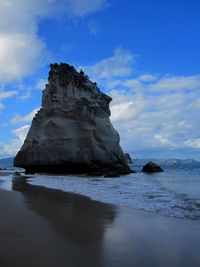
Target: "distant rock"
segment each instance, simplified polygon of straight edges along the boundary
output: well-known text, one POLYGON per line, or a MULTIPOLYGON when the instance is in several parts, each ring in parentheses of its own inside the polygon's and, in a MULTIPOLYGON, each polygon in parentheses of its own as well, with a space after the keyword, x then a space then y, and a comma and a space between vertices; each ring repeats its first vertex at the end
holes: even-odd
POLYGON ((110 113, 109 104, 112 99, 107 95, 101 92, 95 83, 90 81, 83 71, 77 72, 75 68, 67 64, 62 63, 60 64, 51 64, 51 68, 49 73, 48 82, 43 92, 42 103, 42 107, 35 116, 25 141, 22 147, 16 156, 14 162, 14 166, 25 168, 27 173, 92 173, 96 172, 101 174, 112 172, 119 174, 126 174, 132 172, 128 165, 125 156, 119 144, 119 134, 113 127, 109 119, 110 113))
POLYGON ((129 153, 125 153, 125 155, 127 163, 128 163, 132 164, 133 162, 133 161, 129 153))
POLYGON ((155 163, 151 161, 149 162, 145 165, 143 166, 142 171, 145 172, 151 173, 154 172, 163 172, 163 170, 160 166, 155 163))

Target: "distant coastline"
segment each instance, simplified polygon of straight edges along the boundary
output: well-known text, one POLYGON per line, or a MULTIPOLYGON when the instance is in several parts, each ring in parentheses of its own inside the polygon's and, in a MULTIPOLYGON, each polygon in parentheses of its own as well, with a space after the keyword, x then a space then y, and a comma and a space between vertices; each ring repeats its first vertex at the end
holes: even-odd
MULTIPOLYGON (((193 159, 183 159, 171 158, 167 159, 157 158, 138 158, 134 159, 135 158, 131 155, 133 159, 133 164, 133 165, 137 166, 138 165, 143 165, 150 161, 153 161, 159 164, 184 164, 193 163, 191 164, 199 163, 200 161, 193 159)), ((14 168, 13 165, 14 157, 10 157, 8 158, 4 158, 0 159, 0 168, 14 168)))

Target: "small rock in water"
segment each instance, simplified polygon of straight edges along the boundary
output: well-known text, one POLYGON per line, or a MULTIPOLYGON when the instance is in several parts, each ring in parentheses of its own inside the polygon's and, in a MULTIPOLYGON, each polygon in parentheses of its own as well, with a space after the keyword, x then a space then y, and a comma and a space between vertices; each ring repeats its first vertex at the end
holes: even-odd
POLYGON ((145 172, 150 172, 148 173, 157 172, 163 172, 163 169, 157 164, 151 161, 149 162, 145 165, 143 166, 142 171, 145 172))

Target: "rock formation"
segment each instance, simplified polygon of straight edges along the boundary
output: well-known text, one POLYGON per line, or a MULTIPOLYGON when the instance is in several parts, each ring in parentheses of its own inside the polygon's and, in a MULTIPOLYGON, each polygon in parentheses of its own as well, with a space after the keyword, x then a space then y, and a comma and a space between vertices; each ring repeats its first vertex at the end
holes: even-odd
POLYGON ((125 153, 125 155, 127 163, 132 164, 133 162, 133 161, 129 153, 125 153))
POLYGON ((32 173, 37 172, 42 173, 89 173, 93 172, 103 174, 113 171, 119 174, 131 172, 126 162, 125 156, 119 144, 119 134, 113 127, 109 118, 110 115, 109 104, 112 99, 108 96, 100 91, 96 84, 90 81, 83 71, 77 72, 74 67, 67 64, 62 63, 60 64, 51 64, 49 73, 48 82, 43 92, 42 103, 42 107, 35 116, 25 141, 22 147, 16 156, 14 162, 14 166, 25 168, 27 173, 32 173))
POLYGON ((151 173, 156 172, 163 172, 163 170, 160 166, 155 163, 151 161, 149 162, 145 165, 143 166, 142 171, 145 172, 151 173))

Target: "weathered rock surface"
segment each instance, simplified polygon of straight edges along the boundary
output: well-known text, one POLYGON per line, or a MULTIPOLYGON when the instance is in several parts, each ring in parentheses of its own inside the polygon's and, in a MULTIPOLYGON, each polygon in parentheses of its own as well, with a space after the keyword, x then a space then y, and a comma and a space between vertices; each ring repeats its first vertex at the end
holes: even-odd
POLYGON ((143 166, 142 171, 145 172, 150 172, 148 173, 157 172, 163 172, 163 170, 160 166, 155 163, 151 161, 149 162, 145 165, 143 166))
POLYGON ((25 168, 27 173, 41 172, 50 173, 85 173, 96 172, 104 174, 111 171, 126 174, 132 172, 127 164, 125 156, 119 144, 119 134, 113 127, 109 118, 110 115, 109 104, 112 99, 108 96, 100 91, 96 84, 90 81, 83 71, 77 72, 74 67, 67 64, 62 63, 60 64, 52 64, 49 74, 48 83, 43 93, 42 102, 42 107, 35 116, 25 141, 21 149, 16 156, 14 162, 14 166, 25 168))
POLYGON ((133 162, 133 161, 129 153, 125 153, 125 155, 127 162, 128 163, 132 164, 133 162))

